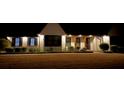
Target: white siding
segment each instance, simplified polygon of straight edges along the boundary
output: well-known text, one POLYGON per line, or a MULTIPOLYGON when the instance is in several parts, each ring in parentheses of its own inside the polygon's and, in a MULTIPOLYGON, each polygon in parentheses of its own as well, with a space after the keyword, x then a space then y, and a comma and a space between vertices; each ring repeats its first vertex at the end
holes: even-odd
POLYGON ((11 43, 12 41, 12 37, 7 37, 7 38, 11 43))
POLYGON ((28 45, 28 37, 22 37, 22 47, 27 47, 28 45))
POLYGON ((84 36, 81 37, 81 42, 80 47, 81 49, 85 47, 85 45, 84 36))
POLYGON ((39 35, 39 41, 38 39, 39 43, 38 42, 40 50, 42 53, 44 50, 44 35, 39 35))
POLYGON ((102 37, 103 41, 102 39, 103 43, 108 43, 109 45, 109 51, 110 49, 110 36, 106 36, 106 35, 102 37))
POLYGON ((66 47, 66 35, 62 35, 61 37, 62 39, 61 43, 62 41, 62 51, 64 51, 66 47))

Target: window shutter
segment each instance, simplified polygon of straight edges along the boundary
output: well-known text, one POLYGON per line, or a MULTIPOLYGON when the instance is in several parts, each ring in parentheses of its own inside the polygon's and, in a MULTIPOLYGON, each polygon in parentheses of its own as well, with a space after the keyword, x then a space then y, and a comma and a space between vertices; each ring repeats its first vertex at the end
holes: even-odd
POLYGON ((35 44, 37 47, 37 38, 33 38, 35 39, 35 44))
POLYGON ((22 38, 19 38, 19 46, 22 46, 22 38))

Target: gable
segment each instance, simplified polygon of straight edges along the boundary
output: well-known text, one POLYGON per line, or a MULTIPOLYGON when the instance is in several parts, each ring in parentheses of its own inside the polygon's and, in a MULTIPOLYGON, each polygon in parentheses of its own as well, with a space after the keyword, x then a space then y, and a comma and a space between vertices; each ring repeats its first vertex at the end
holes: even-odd
POLYGON ((40 34, 43 35, 65 35, 66 34, 62 28, 58 23, 48 23, 43 29, 40 34))

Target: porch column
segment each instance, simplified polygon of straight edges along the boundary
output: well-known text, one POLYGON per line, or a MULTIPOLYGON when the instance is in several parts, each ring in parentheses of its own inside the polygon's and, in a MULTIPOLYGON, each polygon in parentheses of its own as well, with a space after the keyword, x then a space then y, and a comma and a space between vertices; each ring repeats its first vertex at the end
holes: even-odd
POLYGON ((97 42, 96 44, 97 40, 96 42, 96 36, 94 36, 93 40, 91 44, 92 44, 92 49, 93 51, 97 51, 97 42))
POLYGON ((63 35, 61 36, 62 40, 61 38, 62 42, 61 40, 62 44, 62 51, 65 51, 66 49, 66 35, 63 35))
POLYGON ((27 47, 28 45, 28 38, 26 37, 22 37, 22 47, 27 47))
POLYGON ((38 35, 39 39, 38 40, 39 43, 38 44, 39 47, 41 52, 45 51, 44 50, 44 35, 38 35))
POLYGON ((91 37, 90 40, 90 47, 93 52, 94 50, 94 37, 91 37))
POLYGON ((110 36, 104 35, 102 38, 103 43, 107 43, 109 46, 109 51, 110 49, 110 36))
POLYGON ((82 36, 81 39, 80 45, 80 49, 83 49, 85 46, 85 36, 82 36))

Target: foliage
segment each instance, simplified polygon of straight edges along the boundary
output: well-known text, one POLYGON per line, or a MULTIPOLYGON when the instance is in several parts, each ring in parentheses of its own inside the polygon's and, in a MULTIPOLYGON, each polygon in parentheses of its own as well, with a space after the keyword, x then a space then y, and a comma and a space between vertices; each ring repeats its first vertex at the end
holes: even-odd
POLYGON ((40 52, 40 49, 38 48, 33 47, 28 49, 30 53, 36 53, 40 52))
POLYGON ((17 52, 24 53, 28 51, 28 48, 22 47, 18 47, 14 48, 15 52, 17 52))
POLYGON ((111 51, 116 53, 119 52, 118 46, 116 45, 111 45, 111 51))
POLYGON ((69 46, 71 47, 68 47, 69 51, 74 51, 74 47, 73 46, 69 46))
POLYGON ((22 51, 21 49, 22 52, 27 52, 28 50, 28 48, 22 47, 22 51))
POLYGON ((81 51, 84 52, 82 51, 87 51, 87 48, 85 47, 80 50, 81 51))
POLYGON ((109 47, 108 43, 102 43, 98 46, 104 51, 106 51, 110 48, 109 47))
POLYGON ((124 53, 124 47, 122 47, 115 45, 111 45, 111 51, 115 53, 124 53))
POLYGON ((8 53, 13 53, 14 52, 14 48, 5 48, 5 51, 8 53))
POLYGON ((16 51, 14 52, 22 52, 22 48, 17 47, 13 49, 16 51))
POLYGON ((5 50, 6 48, 10 48, 11 46, 11 42, 9 40, 2 38, 4 39, 0 39, 0 50, 5 50))

